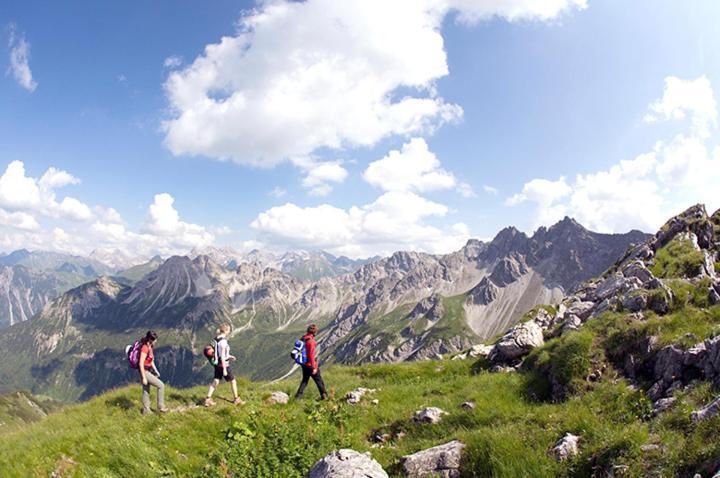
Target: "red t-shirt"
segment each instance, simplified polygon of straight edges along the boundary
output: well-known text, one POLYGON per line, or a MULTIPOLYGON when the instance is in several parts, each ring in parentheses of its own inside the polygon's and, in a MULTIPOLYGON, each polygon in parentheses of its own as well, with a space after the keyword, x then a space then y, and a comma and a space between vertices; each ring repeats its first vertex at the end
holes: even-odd
POLYGON ((149 369, 152 365, 154 357, 153 350, 153 348, 148 344, 142 344, 140 352, 142 356, 143 353, 147 354, 145 359, 144 366, 149 369))

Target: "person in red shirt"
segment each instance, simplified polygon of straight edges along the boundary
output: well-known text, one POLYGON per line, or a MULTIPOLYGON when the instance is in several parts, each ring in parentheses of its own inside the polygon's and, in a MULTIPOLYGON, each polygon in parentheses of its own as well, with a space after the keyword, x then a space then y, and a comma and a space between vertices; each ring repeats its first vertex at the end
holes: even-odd
POLYGON ((310 378, 312 378, 318 388, 322 401, 328 398, 324 382, 320 373, 317 357, 317 345, 315 340, 315 336, 317 332, 317 327, 314 323, 307 327, 307 333, 300 339, 305 342, 306 356, 306 361, 302 366, 302 381, 295 395, 295 399, 300 399, 302 396, 310 378))
POLYGON ((154 345, 158 337, 157 333, 153 331, 148 331, 145 337, 141 341, 142 345, 140 351, 139 363, 141 364, 139 368, 142 386, 142 395, 143 413, 146 414, 152 413, 150 406, 150 386, 154 386, 158 389, 157 396, 157 410, 164 413, 168 411, 164 403, 164 384, 160 379, 160 374, 155 365, 154 358, 154 345))

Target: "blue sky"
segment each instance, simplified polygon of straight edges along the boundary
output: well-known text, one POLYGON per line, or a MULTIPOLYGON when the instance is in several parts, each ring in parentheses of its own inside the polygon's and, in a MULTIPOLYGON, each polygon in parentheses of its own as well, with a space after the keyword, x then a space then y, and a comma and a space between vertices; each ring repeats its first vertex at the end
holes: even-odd
POLYGON ((510 223, 528 232, 570 214, 592 229, 608 232, 655 228, 669 215, 700 200, 717 209, 711 187, 720 180, 715 89, 720 88, 720 4, 712 0, 683 2, 668 0, 539 0, 529 7, 518 1, 423 0, 386 7, 380 2, 351 2, 328 9, 323 0, 291 4, 218 1, 24 2, 10 0, 0 12, 4 48, 0 84, 0 170, 11 167, 0 184, 0 250, 50 248, 86 253, 96 248, 134 254, 173 253, 208 244, 274 248, 323 248, 336 253, 361 256, 401 249, 450 251, 470 237, 488 238, 510 223), (409 96, 422 101, 396 106, 409 96), (228 44, 209 52, 225 36, 228 44))

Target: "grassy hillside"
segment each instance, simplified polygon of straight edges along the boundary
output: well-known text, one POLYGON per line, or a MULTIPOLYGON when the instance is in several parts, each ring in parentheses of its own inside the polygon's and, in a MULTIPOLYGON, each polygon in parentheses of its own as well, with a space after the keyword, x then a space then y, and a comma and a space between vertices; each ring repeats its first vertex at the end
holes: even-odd
MULTIPOLYGON (((327 402, 315 402, 316 389, 309 388, 305 401, 273 406, 264 402, 270 391, 282 390, 292 395, 297 379, 276 384, 240 383, 241 395, 249 403, 237 409, 224 400, 212 410, 196 406, 205 394, 205 387, 182 390, 168 389, 168 405, 175 410, 169 414, 144 417, 139 414, 139 386, 126 387, 95 398, 83 404, 69 406, 40 422, 0 434, 0 475, 6 477, 47 476, 55 470, 60 476, 93 477, 127 476, 300 477, 324 454, 341 446, 370 452, 392 476, 398 476, 400 456, 457 438, 468 444, 463 467, 464 476, 534 477, 599 475, 615 466, 628 466, 625 476, 682 476, 714 471, 720 452, 720 417, 697 425, 690 422, 690 411, 713 398, 709 385, 704 383, 681 395, 677 407, 655 419, 650 413, 651 404, 642 393, 620 380, 605 379, 577 388, 565 402, 552 403, 536 398, 537 378, 533 372, 500 374, 485 372, 483 364, 449 360, 393 365, 329 368, 323 373, 335 397, 327 402), (580 456, 566 463, 557 463, 548 452, 565 431, 580 435, 580 456), (410 420, 414 411, 426 406, 438 406, 450 413, 438 425, 415 424, 410 420), (379 389, 360 405, 347 405, 341 396, 358 385, 379 389), (377 432, 391 434, 390 442, 374 448, 372 436, 377 432), (476 402, 476 409, 465 412, 459 405, 468 400, 476 402), (657 444, 659 449, 643 452, 642 445, 657 444), (378 406, 370 403, 372 398, 380 399, 378 406)), ((558 348, 573 354, 553 341, 544 348, 553 360, 558 348)), ((220 398, 230 398, 226 384, 220 391, 220 398)))

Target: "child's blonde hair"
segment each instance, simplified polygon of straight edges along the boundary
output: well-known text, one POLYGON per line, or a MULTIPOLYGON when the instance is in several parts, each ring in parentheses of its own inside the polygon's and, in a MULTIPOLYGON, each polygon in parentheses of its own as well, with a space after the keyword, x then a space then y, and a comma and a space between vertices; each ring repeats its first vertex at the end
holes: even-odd
POLYGON ((229 324, 221 324, 217 331, 217 334, 227 334, 230 332, 231 328, 229 324))

